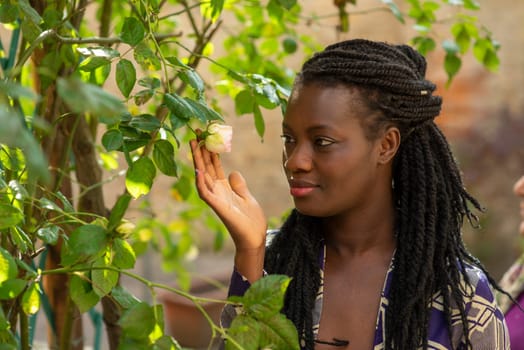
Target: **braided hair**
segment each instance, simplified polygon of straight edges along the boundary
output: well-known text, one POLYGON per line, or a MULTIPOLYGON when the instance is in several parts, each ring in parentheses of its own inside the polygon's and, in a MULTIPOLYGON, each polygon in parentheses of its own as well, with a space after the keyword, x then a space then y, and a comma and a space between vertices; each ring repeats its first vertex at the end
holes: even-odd
MULTIPOLYGON (((433 96, 436 85, 425 79, 426 63, 424 57, 407 45, 394 45, 357 39, 342 42, 329 46, 305 62, 294 84, 315 84, 328 87, 345 86, 359 89, 370 112, 362 122, 368 138, 376 137, 378 131, 392 125, 399 128, 402 142, 392 164, 393 196, 396 208, 396 236, 397 244, 388 306, 385 317, 385 349, 428 349, 428 325, 430 313, 428 306, 436 292, 441 294, 451 341, 451 306, 459 309, 466 346, 471 349, 463 297, 471 293, 471 285, 465 270, 467 264, 476 266, 486 273, 491 284, 501 290, 477 259, 468 252, 462 240, 461 227, 465 216, 474 226, 479 221, 472 209, 482 210, 479 202, 465 190, 460 173, 446 139, 433 120, 440 112, 442 101, 439 96, 433 96)), ((293 278, 288 290, 283 311, 299 330, 302 346, 307 349, 314 349, 314 337, 312 327, 312 312, 320 282, 319 250, 322 246, 319 220, 293 210, 268 249, 265 262, 267 271, 289 275, 293 278)))

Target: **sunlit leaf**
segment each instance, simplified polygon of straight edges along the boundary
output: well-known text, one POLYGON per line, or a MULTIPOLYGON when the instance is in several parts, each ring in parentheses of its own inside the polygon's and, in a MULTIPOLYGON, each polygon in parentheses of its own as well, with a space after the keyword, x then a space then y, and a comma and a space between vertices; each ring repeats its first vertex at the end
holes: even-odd
POLYGON ((8 251, 0 247, 0 284, 7 280, 16 278, 18 273, 18 268, 16 264, 14 259, 8 251))
POLYGON ((273 316, 281 310, 283 306, 285 292, 290 282, 290 278, 283 275, 270 275, 258 280, 248 289, 243 298, 244 306, 248 312, 259 319, 265 319, 273 316))
POLYGON ((40 289, 38 283, 32 283, 24 293, 22 297, 22 308, 25 314, 32 315, 39 311, 40 305, 40 289))
POLYGON ((126 176, 125 184, 128 191, 134 198, 137 198, 148 193, 152 187, 153 181, 156 175, 156 170, 155 166, 153 162, 150 158, 146 157, 142 157, 133 163, 128 170, 126 176))
POLYGON ((136 255, 133 249, 130 244, 126 241, 117 237, 113 242, 113 248, 112 246, 114 256, 113 257, 113 264, 117 267, 123 269, 130 269, 134 267, 136 260, 136 255))
POLYGON ((24 218, 23 213, 17 208, 11 205, 4 204, 0 204, 0 229, 5 229, 16 225, 20 223, 24 218))

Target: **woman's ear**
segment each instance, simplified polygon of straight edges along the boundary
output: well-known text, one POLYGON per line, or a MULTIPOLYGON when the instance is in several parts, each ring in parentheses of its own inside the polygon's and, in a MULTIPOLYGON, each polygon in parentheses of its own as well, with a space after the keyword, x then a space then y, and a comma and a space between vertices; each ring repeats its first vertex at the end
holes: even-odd
POLYGON ((382 136, 380 141, 379 158, 378 157, 379 164, 386 164, 392 160, 396 154, 400 145, 401 138, 399 128, 392 126, 386 129, 382 136))

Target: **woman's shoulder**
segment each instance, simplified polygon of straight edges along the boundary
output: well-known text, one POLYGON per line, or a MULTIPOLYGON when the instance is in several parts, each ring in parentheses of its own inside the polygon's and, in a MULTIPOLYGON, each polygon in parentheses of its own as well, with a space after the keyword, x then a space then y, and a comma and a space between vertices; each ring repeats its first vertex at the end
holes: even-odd
POLYGON ((463 283, 463 290, 468 291, 468 285, 472 289, 472 293, 468 293, 474 298, 479 298, 487 300, 485 301, 493 302, 495 298, 491 284, 489 279, 485 272, 480 268, 471 264, 465 263, 464 266, 464 275, 462 279, 461 283, 463 283))

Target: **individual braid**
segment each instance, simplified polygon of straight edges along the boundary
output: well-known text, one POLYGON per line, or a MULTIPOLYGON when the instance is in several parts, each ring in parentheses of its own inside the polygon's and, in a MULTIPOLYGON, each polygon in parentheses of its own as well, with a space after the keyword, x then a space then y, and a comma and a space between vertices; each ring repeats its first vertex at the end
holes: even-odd
POLYGON ((321 247, 321 236, 316 219, 305 216, 293 210, 277 235, 272 241, 265 258, 266 271, 273 274, 283 274, 293 277, 287 291, 283 312, 295 325, 301 336, 302 347, 312 350, 314 346, 312 313, 317 293, 320 286, 320 269, 319 254, 321 247))
MULTIPOLYGON (((446 139, 433 120, 440 112, 442 100, 439 96, 433 96, 436 85, 425 79, 426 62, 424 57, 410 47, 358 39, 345 41, 329 46, 305 62, 296 80, 296 86, 311 84, 326 86, 345 86, 358 89, 371 113, 362 117, 362 123, 369 138, 376 137, 378 131, 391 125, 397 126, 401 132, 401 144, 393 164, 394 199, 396 210, 396 232, 397 246, 385 320, 385 348, 408 350, 428 347, 427 341, 430 312, 428 306, 436 293, 441 294, 451 342, 451 307, 458 307, 467 349, 471 348, 463 297, 473 292, 465 269, 468 264, 479 267, 496 289, 501 290, 477 259, 468 252, 462 240, 461 227, 465 216, 474 225, 478 220, 471 208, 481 210, 480 204, 465 189, 457 166, 446 139), (461 281, 466 281, 466 288, 461 287, 461 281)), ((306 349, 313 349, 312 312, 320 281, 318 255, 321 237, 318 220, 293 211, 269 249, 266 260, 266 268, 273 273, 284 273, 294 278, 288 289, 284 312, 296 325, 306 349)))

